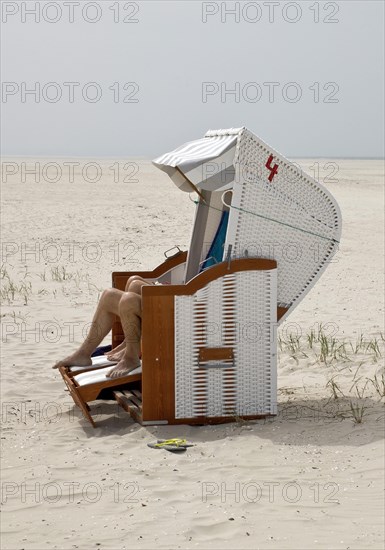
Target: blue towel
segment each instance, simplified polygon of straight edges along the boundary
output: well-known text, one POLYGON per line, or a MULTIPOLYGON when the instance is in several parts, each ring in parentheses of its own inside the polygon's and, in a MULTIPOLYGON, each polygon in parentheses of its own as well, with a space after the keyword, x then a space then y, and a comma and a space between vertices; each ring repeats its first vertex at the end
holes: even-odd
POLYGON ((96 349, 92 354, 91 356, 94 357, 100 356, 104 354, 106 352, 111 351, 112 347, 111 345, 106 345, 108 346, 101 346, 97 348, 96 349))
POLYGON ((223 261, 223 253, 227 230, 229 211, 223 211, 221 219, 216 233, 206 258, 201 267, 200 272, 209 267, 223 261))

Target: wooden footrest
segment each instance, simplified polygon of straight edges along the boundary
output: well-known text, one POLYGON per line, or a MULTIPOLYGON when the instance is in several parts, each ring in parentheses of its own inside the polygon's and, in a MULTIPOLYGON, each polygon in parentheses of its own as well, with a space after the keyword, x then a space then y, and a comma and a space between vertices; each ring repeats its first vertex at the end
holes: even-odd
POLYGON ((130 390, 115 390, 113 393, 114 397, 118 403, 124 410, 130 414, 135 421, 141 423, 142 419, 142 395, 140 391, 134 389, 130 390))

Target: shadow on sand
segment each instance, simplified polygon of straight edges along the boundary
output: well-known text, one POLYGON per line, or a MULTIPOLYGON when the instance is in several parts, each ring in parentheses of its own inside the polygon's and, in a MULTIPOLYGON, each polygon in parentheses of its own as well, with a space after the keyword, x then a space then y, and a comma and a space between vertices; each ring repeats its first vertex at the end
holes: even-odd
POLYGON ((358 400, 343 397, 339 399, 320 398, 297 400, 279 404, 277 416, 251 421, 238 420, 233 423, 200 426, 180 425, 142 426, 134 422, 130 416, 114 402, 110 401, 97 402, 91 406, 91 413, 96 423, 96 428, 91 427, 75 406, 75 414, 88 437, 123 436, 143 429, 153 438, 186 438, 197 444, 227 439, 231 437, 233 443, 245 437, 254 438, 259 442, 266 439, 274 444, 305 446, 310 445, 325 446, 346 444, 356 446, 384 439, 385 405, 377 399, 368 397, 358 400), (362 422, 358 423, 354 420, 351 402, 363 408, 362 422))

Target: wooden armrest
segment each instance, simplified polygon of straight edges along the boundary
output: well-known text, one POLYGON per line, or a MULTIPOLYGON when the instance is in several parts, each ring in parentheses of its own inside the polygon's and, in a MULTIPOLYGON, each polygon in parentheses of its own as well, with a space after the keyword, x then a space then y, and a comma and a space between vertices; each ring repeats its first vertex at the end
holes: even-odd
POLYGON ((112 272, 112 286, 120 290, 124 290, 128 279, 131 276, 136 275, 140 276, 144 278, 157 278, 159 277, 171 269, 183 263, 187 260, 187 251, 183 251, 171 257, 166 259, 163 263, 157 266, 154 270, 150 271, 141 271, 119 272, 112 272))
MULTIPOLYGON (((268 270, 277 268, 277 263, 275 260, 256 258, 234 259, 230 263, 224 262, 212 266, 196 276, 186 284, 182 285, 162 285, 146 286, 142 287, 142 292, 143 308, 145 308, 146 302, 154 298, 160 298, 168 296, 187 295, 192 295, 200 289, 204 287, 209 283, 225 275, 242 271, 268 270)), ((279 306, 277 309, 277 319, 281 318, 288 309, 279 306)))
POLYGON ((258 270, 265 270, 277 268, 277 262, 274 260, 255 258, 248 258, 246 259, 236 259, 229 262, 222 262, 212 266, 196 276, 187 283, 182 285, 164 285, 146 286, 142 288, 142 294, 143 298, 150 296, 175 295, 192 295, 200 289, 204 287, 209 283, 223 276, 241 271, 258 270))

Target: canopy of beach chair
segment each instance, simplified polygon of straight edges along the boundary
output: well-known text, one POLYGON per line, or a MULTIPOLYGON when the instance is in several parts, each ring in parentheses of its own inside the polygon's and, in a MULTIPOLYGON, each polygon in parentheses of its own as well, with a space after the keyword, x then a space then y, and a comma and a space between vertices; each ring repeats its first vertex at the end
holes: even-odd
POLYGON ((208 131, 202 139, 188 142, 174 150, 161 156, 153 161, 154 165, 169 175, 174 183, 183 191, 191 192, 197 189, 208 191, 223 191, 232 187, 235 173, 234 162, 239 135, 243 128, 233 128, 221 131, 208 131))
POLYGON ((330 262, 338 248, 341 232, 341 215, 338 205, 329 190, 309 176, 296 164, 290 161, 247 129, 243 127, 208 131, 202 139, 189 142, 153 161, 156 166, 167 173, 178 187, 184 191, 197 191, 202 200, 198 201, 186 270, 186 282, 195 276, 201 269, 209 266, 207 251, 212 257, 210 261, 217 262, 220 257, 216 240, 224 221, 224 213, 229 212, 227 227, 222 232, 226 240, 220 244, 223 251, 222 260, 249 257, 269 258, 278 261, 278 305, 290 312, 311 288, 330 262), (225 191, 233 192, 231 197, 225 191))

